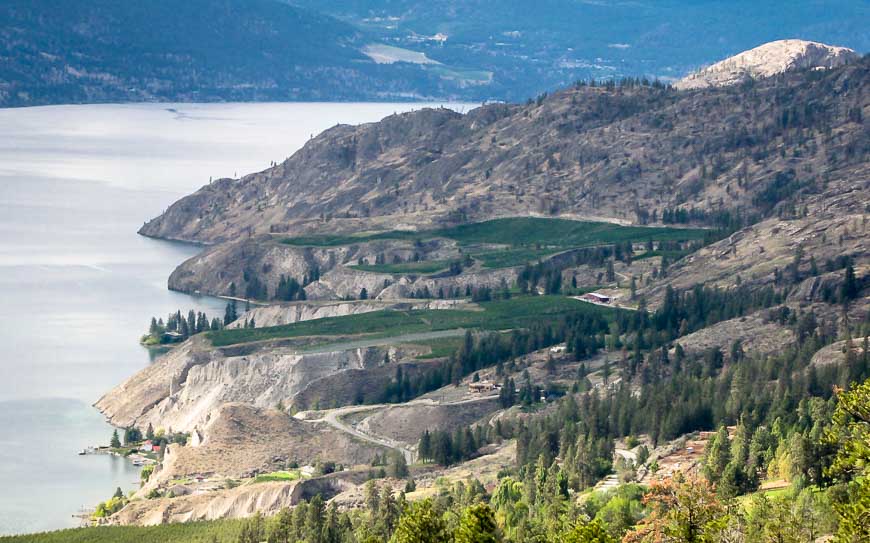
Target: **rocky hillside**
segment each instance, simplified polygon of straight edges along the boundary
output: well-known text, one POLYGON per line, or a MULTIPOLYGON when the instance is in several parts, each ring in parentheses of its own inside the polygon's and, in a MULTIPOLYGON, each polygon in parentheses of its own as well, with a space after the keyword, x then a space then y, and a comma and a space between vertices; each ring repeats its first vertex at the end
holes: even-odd
POLYGON ((768 43, 723 60, 692 74, 674 84, 677 89, 696 89, 740 84, 750 80, 769 77, 791 71, 805 69, 830 69, 858 59, 859 55, 852 49, 797 39, 787 39, 768 43))
POLYGON ((809 302, 822 300, 824 290, 836 291, 843 274, 825 275, 825 263, 847 258, 857 263, 870 263, 870 240, 867 221, 870 189, 870 165, 866 160, 868 151, 864 151, 865 162, 841 169, 831 168, 802 198, 799 211, 765 219, 742 229, 730 236, 676 262, 670 271, 668 279, 643 291, 651 298, 659 298, 667 285, 682 291, 698 283, 729 288, 741 284, 781 287, 788 284, 796 287, 792 294, 792 299, 809 302), (826 288, 820 288, 827 282, 832 283, 826 288))
POLYGON ((660 223, 668 210, 693 208, 695 221, 712 225, 730 215, 767 216, 792 196, 867 158, 868 59, 821 73, 801 71, 738 88, 714 88, 688 94, 657 86, 636 85, 570 88, 524 105, 489 105, 463 115, 447 110, 425 110, 386 118, 380 122, 356 127, 338 126, 323 133, 278 166, 238 179, 220 179, 183 199, 140 229, 147 236, 215 243, 259 233, 348 232, 452 224, 508 215, 531 215, 592 218, 639 223, 660 223))

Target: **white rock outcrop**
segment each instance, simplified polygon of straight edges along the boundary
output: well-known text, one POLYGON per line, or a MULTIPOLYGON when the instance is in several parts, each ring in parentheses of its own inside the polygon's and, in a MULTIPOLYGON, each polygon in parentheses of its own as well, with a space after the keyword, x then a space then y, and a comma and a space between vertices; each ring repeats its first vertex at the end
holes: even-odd
POLYGON ((321 353, 297 354, 286 348, 257 349, 213 349, 202 338, 195 336, 157 360, 102 397, 95 405, 113 424, 119 427, 135 426, 145 428, 150 423, 153 427, 176 431, 190 432, 205 425, 213 412, 228 402, 240 402, 259 408, 272 407, 281 402, 289 405, 295 395, 319 380, 344 371, 364 369, 383 364, 384 350, 378 347, 353 349, 321 353))
POLYGON ((685 90, 738 84, 750 79, 769 77, 792 70, 813 68, 827 69, 839 66, 860 57, 853 49, 797 39, 786 39, 767 43, 716 63, 688 76, 674 84, 675 88, 685 90))

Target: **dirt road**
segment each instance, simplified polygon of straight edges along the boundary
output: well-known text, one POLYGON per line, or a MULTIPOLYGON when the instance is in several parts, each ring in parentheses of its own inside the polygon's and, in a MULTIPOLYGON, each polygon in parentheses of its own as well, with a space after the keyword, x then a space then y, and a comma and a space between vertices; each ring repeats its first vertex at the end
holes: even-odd
POLYGON ((403 454, 407 463, 411 464, 417 461, 417 454, 415 450, 398 441, 385 437, 363 432, 341 419, 346 416, 351 414, 387 408, 400 405, 405 406, 421 405, 434 406, 443 406, 460 405, 484 401, 489 401, 499 396, 491 394, 452 402, 440 402, 430 398, 420 398, 401 404, 380 404, 349 406, 317 412, 310 411, 297 413, 294 417, 305 422, 325 422, 334 428, 371 443, 392 449, 403 454), (316 415, 322 415, 317 418, 310 418, 316 415))

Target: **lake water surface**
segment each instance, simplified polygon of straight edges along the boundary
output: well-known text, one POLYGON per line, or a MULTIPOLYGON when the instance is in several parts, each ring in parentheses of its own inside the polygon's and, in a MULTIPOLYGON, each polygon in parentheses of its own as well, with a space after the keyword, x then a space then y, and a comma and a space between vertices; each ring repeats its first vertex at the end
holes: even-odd
MULTIPOLYGON (((123 459, 106 456, 79 456, 75 453, 89 445, 107 443, 112 431, 92 405, 102 394, 150 362, 149 352, 136 343, 153 315, 164 316, 175 309, 204 311, 211 316, 222 316, 224 303, 214 298, 188 296, 166 290, 166 280, 175 266, 200 250, 195 246, 138 237, 135 230, 180 197, 216 178, 240 175, 266 168, 271 161, 282 161, 315 134, 339 122, 353 124, 374 121, 392 113, 420 108, 421 104, 156 104, 65 106, 0 110, 0 344, 0 535, 56 529, 78 525, 73 514, 111 496, 116 487, 134 489, 139 471, 123 459)), ((460 111, 469 106, 447 105, 460 111)))

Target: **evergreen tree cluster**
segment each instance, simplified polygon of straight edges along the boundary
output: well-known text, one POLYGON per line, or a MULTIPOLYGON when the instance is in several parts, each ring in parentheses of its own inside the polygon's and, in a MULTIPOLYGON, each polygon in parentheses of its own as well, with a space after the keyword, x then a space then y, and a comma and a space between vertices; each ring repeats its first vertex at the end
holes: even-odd
POLYGON ((161 344, 186 339, 193 335, 203 332, 222 329, 223 325, 217 317, 210 320, 204 312, 188 311, 186 318, 179 309, 174 313, 170 313, 165 321, 161 318, 152 317, 148 333, 142 338, 142 342, 148 344, 161 344))
POLYGON ((447 466, 458 463, 476 456, 479 448, 489 442, 489 438, 481 425, 475 427, 457 428, 453 433, 439 430, 430 431, 426 430, 421 437, 418 446, 418 455, 420 460, 424 462, 434 462, 443 466, 447 466))
MULTIPOLYGON (((274 297, 275 300, 285 301, 306 300, 306 294, 302 285, 295 278, 287 277, 281 273, 274 297)), ((319 280, 319 270, 317 276, 319 280)))

